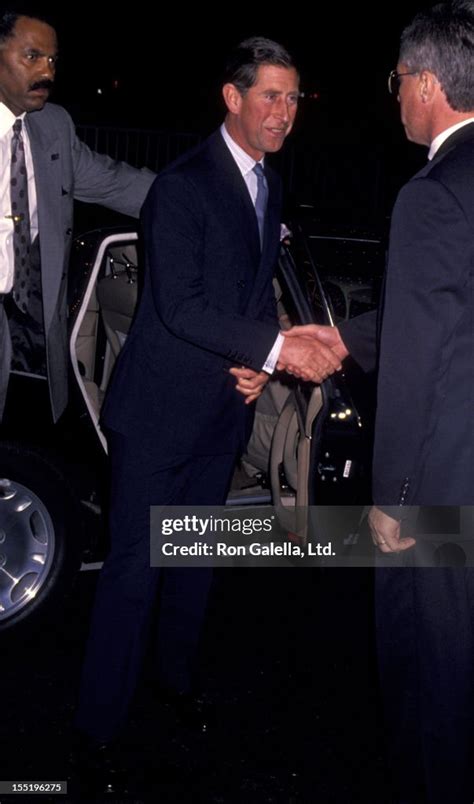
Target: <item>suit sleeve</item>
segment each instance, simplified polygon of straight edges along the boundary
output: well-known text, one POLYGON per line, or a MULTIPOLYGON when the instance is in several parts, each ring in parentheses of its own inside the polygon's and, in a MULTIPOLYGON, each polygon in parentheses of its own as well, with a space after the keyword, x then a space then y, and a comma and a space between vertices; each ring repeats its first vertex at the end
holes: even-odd
POLYGON ((377 311, 374 310, 360 315, 337 325, 342 339, 351 356, 366 373, 371 372, 375 370, 377 365, 377 311))
POLYGON ((463 211, 454 195, 442 184, 429 178, 411 180, 401 191, 393 213, 381 335, 374 456, 374 500, 377 505, 412 505, 417 502, 417 484, 422 476, 427 456, 436 447, 431 436, 436 423, 436 410, 446 402, 447 390, 444 385, 456 341, 456 330, 466 308, 466 288, 469 276, 469 255, 472 251, 471 232, 463 211))
POLYGON ((70 131, 71 149, 74 178, 74 198, 81 201, 100 204, 116 211, 138 218, 145 198, 156 176, 153 172, 145 168, 140 170, 132 167, 126 163, 116 161, 105 155, 99 154, 93 151, 77 137, 71 118, 67 114, 67 120, 70 131))
MULTIPOLYGON (((149 195, 143 213, 143 224, 155 306, 160 319, 169 331, 177 337, 222 356, 232 363, 260 370, 273 345, 279 330, 278 326, 235 311, 230 312, 228 306, 217 302, 215 293, 209 293, 204 267, 208 230, 213 224, 204 213, 202 200, 192 182, 180 173, 159 176, 149 195)), ((235 265, 225 263, 218 267, 225 279, 226 293, 230 298, 235 284, 235 265)), ((271 276, 262 291, 265 299, 261 309, 270 307, 271 276)))

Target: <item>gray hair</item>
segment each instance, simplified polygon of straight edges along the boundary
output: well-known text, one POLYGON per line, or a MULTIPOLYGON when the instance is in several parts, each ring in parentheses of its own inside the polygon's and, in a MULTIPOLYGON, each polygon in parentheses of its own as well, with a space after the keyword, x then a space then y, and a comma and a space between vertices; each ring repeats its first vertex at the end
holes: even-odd
POLYGON ((474 0, 452 0, 452 2, 440 3, 425 11, 418 13, 402 33, 400 46, 399 61, 413 71, 429 70, 434 73, 440 84, 452 109, 461 112, 474 111, 474 0))

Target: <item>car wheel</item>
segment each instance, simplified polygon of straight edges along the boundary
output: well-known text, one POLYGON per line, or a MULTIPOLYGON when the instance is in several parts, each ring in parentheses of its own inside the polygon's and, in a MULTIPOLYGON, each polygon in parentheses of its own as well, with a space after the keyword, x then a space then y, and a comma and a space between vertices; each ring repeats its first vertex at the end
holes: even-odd
POLYGON ((62 603, 72 577, 79 568, 82 544, 82 534, 80 530, 80 514, 77 503, 61 471, 43 454, 20 445, 0 443, 0 631, 36 623, 39 615, 48 615, 62 611, 62 603))

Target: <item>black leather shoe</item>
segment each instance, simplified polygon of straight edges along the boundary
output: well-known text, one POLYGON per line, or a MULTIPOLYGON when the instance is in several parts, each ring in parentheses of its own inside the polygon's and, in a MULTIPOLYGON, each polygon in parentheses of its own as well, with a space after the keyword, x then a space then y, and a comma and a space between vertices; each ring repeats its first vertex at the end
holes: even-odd
POLYGON ((159 689, 158 700, 175 715, 179 723, 189 729, 204 735, 215 725, 216 715, 214 705, 199 694, 187 693, 180 693, 173 691, 159 689))

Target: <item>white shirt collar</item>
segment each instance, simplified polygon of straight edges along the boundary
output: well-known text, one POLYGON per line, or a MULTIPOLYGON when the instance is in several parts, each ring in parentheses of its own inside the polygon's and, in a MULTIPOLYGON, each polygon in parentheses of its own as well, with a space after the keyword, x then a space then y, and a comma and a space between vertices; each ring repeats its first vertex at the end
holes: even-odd
MULTIPOLYGON (((227 130, 224 122, 220 128, 221 133, 225 142, 244 177, 253 170, 256 163, 256 161, 239 146, 231 136, 227 130)), ((264 158, 262 158, 259 163, 264 167, 264 158)))
MULTIPOLYGON (((4 137, 12 127, 16 119, 18 119, 8 107, 2 102, 0 102, 0 137, 4 137)), ((26 115, 25 111, 24 113, 18 116, 22 119, 24 119, 26 115)))
POLYGON ((456 124, 446 129, 436 136, 432 142, 429 151, 428 156, 428 160, 431 160, 444 142, 450 135, 459 129, 466 125, 474 122, 474 117, 471 117, 456 124))

